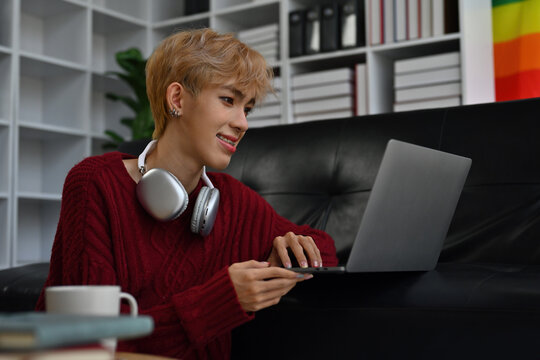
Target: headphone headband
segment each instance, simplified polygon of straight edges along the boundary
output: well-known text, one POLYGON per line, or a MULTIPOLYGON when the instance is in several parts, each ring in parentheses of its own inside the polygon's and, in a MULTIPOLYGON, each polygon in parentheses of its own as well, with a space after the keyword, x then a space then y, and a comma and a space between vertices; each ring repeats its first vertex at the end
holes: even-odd
MULTIPOLYGON (((146 158, 149 153, 154 150, 157 144, 157 140, 153 140, 148 143, 143 151, 138 157, 138 167, 139 171, 143 176, 146 172, 146 158)), ((206 168, 207 167, 203 166, 203 172, 201 176, 201 177, 204 182, 210 189, 214 189, 214 186, 208 177, 206 173, 206 168)))

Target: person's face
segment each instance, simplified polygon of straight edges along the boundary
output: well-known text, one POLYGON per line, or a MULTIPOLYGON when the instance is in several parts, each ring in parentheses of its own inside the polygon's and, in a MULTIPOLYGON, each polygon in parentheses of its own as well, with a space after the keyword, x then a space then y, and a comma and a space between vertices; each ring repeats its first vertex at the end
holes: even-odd
POLYGON ((243 137, 248 128, 246 116, 254 105, 253 94, 244 94, 235 87, 233 82, 218 86, 210 86, 203 89, 196 98, 184 90, 181 99, 182 116, 179 120, 181 141, 187 146, 183 147, 190 157, 201 165, 206 165, 213 168, 221 170, 228 166, 231 158, 235 151, 238 144, 243 137))

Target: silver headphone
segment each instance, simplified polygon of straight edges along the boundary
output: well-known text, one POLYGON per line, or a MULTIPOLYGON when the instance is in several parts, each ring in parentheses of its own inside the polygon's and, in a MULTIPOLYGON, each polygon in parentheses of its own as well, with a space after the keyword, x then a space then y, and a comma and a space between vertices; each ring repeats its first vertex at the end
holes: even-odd
MULTIPOLYGON (((175 219, 181 215, 186 209, 189 201, 189 197, 185 189, 181 183, 172 173, 160 168, 154 168, 146 171, 145 161, 147 154, 155 148, 157 140, 153 140, 146 147, 142 153, 138 156, 138 166, 139 170, 143 176, 136 187, 136 191, 139 202, 148 213, 156 219, 162 221, 167 221, 175 219)), ((191 231, 199 234, 204 237, 210 233, 213 227, 219 206, 220 194, 218 189, 214 187, 207 175, 204 167, 202 177, 206 185, 202 187, 196 201, 191 220, 191 231)))

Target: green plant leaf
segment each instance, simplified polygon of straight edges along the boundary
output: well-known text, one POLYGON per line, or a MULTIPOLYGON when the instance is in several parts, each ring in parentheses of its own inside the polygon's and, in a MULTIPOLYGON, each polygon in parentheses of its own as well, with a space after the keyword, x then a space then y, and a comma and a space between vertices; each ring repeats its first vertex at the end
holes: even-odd
POLYGON ((128 96, 119 95, 110 93, 106 93, 105 96, 109 99, 113 101, 119 101, 123 103, 133 110, 136 114, 139 111, 141 104, 134 99, 128 96))
POLYGON ((105 134, 109 136, 113 141, 117 143, 121 143, 125 141, 123 137, 117 133, 111 130, 105 130, 105 134))
MULTIPOLYGON (((135 116, 131 117, 126 117, 119 119, 120 123, 131 130, 131 139, 151 138, 154 128, 154 123, 149 102, 146 93, 146 77, 145 73, 146 61, 138 48, 131 48, 126 50, 117 52, 115 55, 116 62, 123 71, 109 71, 106 74, 114 77, 124 82, 133 93, 130 95, 124 93, 120 94, 109 92, 105 94, 106 98, 113 101, 122 102, 132 110, 135 116)), ((112 139, 112 144, 118 144, 124 141, 122 137, 113 131, 108 130, 104 132, 112 139)))

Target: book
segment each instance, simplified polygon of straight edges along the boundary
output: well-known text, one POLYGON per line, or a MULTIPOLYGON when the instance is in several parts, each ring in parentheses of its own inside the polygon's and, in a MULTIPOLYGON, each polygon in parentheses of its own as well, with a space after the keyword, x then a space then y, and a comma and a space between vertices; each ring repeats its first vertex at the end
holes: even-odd
POLYGON ((444 97, 457 96, 461 95, 461 82, 453 82, 444 84, 432 85, 401 89, 395 91, 395 102, 398 103, 411 101, 424 100, 435 98, 444 97))
POLYGON ((37 312, 24 312, 22 313, 0 314, 0 350, 23 350, 40 349, 93 343, 106 338, 116 338, 121 339, 134 338, 150 334, 153 330, 153 319, 148 316, 97 316, 53 314, 37 312))
POLYGON ((281 121, 281 118, 277 117, 277 118, 257 119, 253 119, 253 121, 250 120, 249 125, 250 128, 256 128, 270 126, 279 125, 281 121))
POLYGON ((265 37, 269 35, 276 37, 279 30, 277 22, 272 24, 245 29, 240 30, 237 32, 237 36, 240 40, 245 41, 262 37, 265 37))
POLYGON ((365 46, 365 25, 364 0, 350 0, 340 6, 340 12, 339 16, 340 20, 341 48, 348 48, 360 46, 365 46))
POLYGON ((350 81, 341 82, 326 84, 322 84, 309 87, 298 88, 292 90, 292 100, 295 101, 322 99, 332 96, 347 95, 351 95, 353 92, 353 85, 350 81))
POLYGON ((406 0, 394 0, 394 34, 395 32, 394 38, 396 42, 403 41, 407 39, 407 15, 406 0))
POLYGON ((294 57, 303 55, 304 50, 305 34, 305 12, 301 10, 289 12, 289 56, 294 57))
POLYGON ((407 0, 407 4, 408 38, 410 40, 417 39, 419 36, 419 19, 418 12, 419 14, 418 0, 407 0))
POLYGON ((431 0, 421 0, 420 6, 421 26, 421 31, 420 38, 427 38, 432 36, 432 26, 431 21, 432 17, 431 10, 432 3, 431 0))
POLYGON ((444 20, 444 0, 432 0, 432 36, 439 36, 444 34, 445 25, 444 20))
POLYGON ((269 40, 271 41, 267 41, 255 44, 249 44, 251 48, 261 53, 268 52, 272 51, 273 52, 277 53, 279 47, 278 42, 277 40, 269 40))
POLYGON ((353 111, 353 95, 348 96, 329 97, 322 100, 302 101, 293 103, 293 111, 294 115, 310 114, 314 113, 325 112, 336 110, 346 110, 353 111))
POLYGON ((382 8, 381 2, 384 0, 369 0, 369 11, 370 33, 370 44, 373 45, 381 44, 384 37, 383 29, 384 25, 382 22, 381 6, 382 8))
POLYGON ((306 11, 305 29, 305 33, 304 54, 313 54, 317 53, 321 51, 321 15, 320 8, 316 6, 311 8, 306 11))
POLYGON ((321 31, 320 35, 321 43, 321 51, 325 52, 338 50, 340 41, 339 34, 338 7, 336 2, 328 4, 322 5, 321 10, 321 31))
POLYGON ((368 92, 367 73, 366 64, 356 64, 355 69, 355 115, 359 116, 368 114, 368 92))
POLYGON ((351 68, 345 67, 347 68, 341 68, 305 73, 301 74, 293 75, 291 80, 292 88, 296 88, 306 86, 319 85, 325 83, 331 83, 347 81, 352 81, 353 77, 353 73, 351 68))
POLYGON ((72 347, 65 347, 54 349, 26 352, 10 352, 0 353, 0 360, 114 360, 115 356, 111 351, 100 345, 96 344, 97 345, 92 345, 72 347))
POLYGON ((263 105, 255 107, 248 117, 249 120, 260 118, 276 117, 280 117, 281 113, 281 105, 279 104, 270 104, 272 105, 263 104, 263 105))
POLYGON ((341 118, 352 117, 354 114, 352 110, 344 110, 340 111, 336 111, 324 112, 309 114, 304 115, 300 114, 295 115, 295 122, 299 123, 302 122, 321 120, 336 119, 341 118))
POLYGON ((394 73, 399 74, 422 71, 439 68, 459 66, 460 62, 460 52, 449 52, 451 53, 446 53, 412 58, 400 60, 396 60, 394 63, 394 73))
POLYGON ((209 11, 209 0, 186 0, 185 3, 185 15, 191 15, 209 11))
POLYGON ((453 96, 451 97, 434 99, 430 100, 420 101, 416 101, 401 103, 394 103, 394 111, 406 111, 423 109, 455 106, 459 106, 461 103, 461 96, 453 96))
POLYGON ((425 85, 457 81, 461 81, 461 70, 459 66, 454 67, 444 68, 420 72, 400 74, 395 75, 394 85, 395 89, 425 85))
POLYGON ((393 43, 395 34, 394 27, 394 0, 384 0, 384 38, 383 40, 385 44, 393 43))
POLYGON ((251 46, 254 46, 262 43, 266 43, 272 41, 279 41, 277 33, 268 32, 263 34, 246 37, 247 36, 242 36, 240 32, 239 31, 236 35, 239 40, 251 46))

